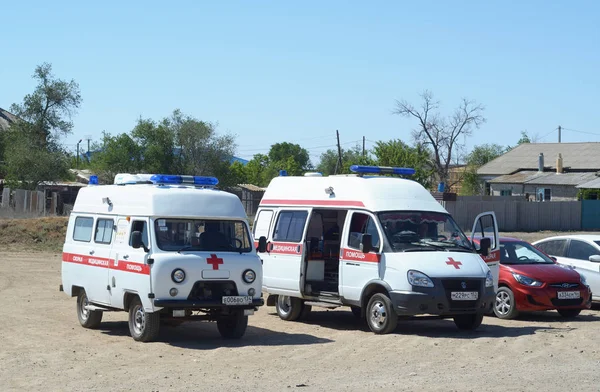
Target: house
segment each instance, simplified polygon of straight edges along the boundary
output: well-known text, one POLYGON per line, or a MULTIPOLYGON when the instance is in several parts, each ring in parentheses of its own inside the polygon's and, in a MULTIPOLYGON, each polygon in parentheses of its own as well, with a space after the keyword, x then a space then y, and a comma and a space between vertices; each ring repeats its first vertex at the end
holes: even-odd
POLYGON ((600 143, 524 143, 483 166, 477 172, 479 177, 485 184, 485 194, 496 196, 519 196, 531 201, 561 201, 576 200, 579 192, 578 186, 595 180, 600 173, 600 143))

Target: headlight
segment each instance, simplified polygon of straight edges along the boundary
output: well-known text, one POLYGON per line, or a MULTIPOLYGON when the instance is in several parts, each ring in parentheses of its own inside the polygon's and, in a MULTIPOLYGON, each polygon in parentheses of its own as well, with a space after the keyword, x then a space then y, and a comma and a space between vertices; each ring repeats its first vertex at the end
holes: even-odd
POLYGON ((513 275, 516 281, 524 285, 529 286, 538 287, 542 285, 543 283, 539 281, 537 281, 529 277, 515 273, 511 274, 513 275))
POLYGON ((583 285, 587 286, 587 282, 585 276, 580 273, 580 280, 583 285))
POLYGON ((245 270, 242 276, 244 281, 247 283, 252 283, 256 279, 256 275, 254 271, 252 270, 245 270))
POLYGON ((428 276, 421 272, 413 270, 409 270, 407 274, 408 280, 409 283, 414 286, 425 287, 434 287, 434 285, 432 281, 428 276))
POLYGON ((172 280, 176 283, 180 283, 184 281, 185 279, 185 273, 183 270, 179 269, 175 269, 172 273, 172 280))
POLYGON ((486 287, 492 287, 494 284, 493 277, 491 271, 488 271, 486 275, 486 287))

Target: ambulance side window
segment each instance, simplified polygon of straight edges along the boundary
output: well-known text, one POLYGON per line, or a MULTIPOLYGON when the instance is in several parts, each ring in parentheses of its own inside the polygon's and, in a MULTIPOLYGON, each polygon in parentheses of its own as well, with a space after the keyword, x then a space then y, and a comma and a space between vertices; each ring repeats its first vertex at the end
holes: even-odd
POLYGON ((95 239, 96 243, 106 244, 110 244, 112 240, 113 231, 114 223, 113 219, 98 219, 96 226, 95 239))
POLYGON ((283 211, 279 214, 273 237, 273 241, 300 242, 302 239, 303 233, 308 214, 308 211, 283 211))
MULTIPOLYGON (((147 225, 145 221, 134 221, 133 220, 132 225, 131 233, 135 231, 141 231, 142 235, 142 242, 148 249, 149 247, 149 243, 148 236, 147 225)), ((129 245, 132 246, 132 235, 131 235, 129 241, 129 245)))
POLYGON ((363 234, 371 234, 372 238, 372 243, 375 248, 379 249, 380 244, 380 240, 375 221, 368 215, 360 213, 353 213, 350 225, 348 244, 349 247, 355 249, 359 249, 363 234))
POLYGON ((91 240, 94 219, 90 217, 77 217, 75 221, 73 236, 73 240, 77 241, 86 242, 90 242, 91 240))
POLYGON ((257 239, 263 236, 267 238, 269 234, 273 212, 272 210, 261 210, 258 215, 256 222, 253 228, 254 232, 254 238, 257 239))

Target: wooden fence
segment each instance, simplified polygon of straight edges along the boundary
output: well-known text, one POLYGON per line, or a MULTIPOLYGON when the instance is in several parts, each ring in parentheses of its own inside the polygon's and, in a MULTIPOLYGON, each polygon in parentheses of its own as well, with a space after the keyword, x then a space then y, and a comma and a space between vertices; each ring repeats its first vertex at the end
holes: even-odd
POLYGON ((56 215, 58 206, 58 194, 55 192, 33 191, 18 189, 14 190, 4 187, 0 204, 0 210, 6 213, 17 216, 24 215, 35 215, 39 216, 50 215, 56 215))

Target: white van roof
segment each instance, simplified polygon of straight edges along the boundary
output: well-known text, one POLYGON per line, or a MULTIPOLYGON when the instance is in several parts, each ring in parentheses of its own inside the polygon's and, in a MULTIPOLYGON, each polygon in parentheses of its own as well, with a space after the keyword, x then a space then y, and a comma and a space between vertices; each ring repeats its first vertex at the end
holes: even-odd
POLYGON ((179 185, 131 184, 127 185, 92 185, 79 190, 72 212, 82 213, 109 214, 127 216, 174 217, 189 218, 206 217, 232 219, 247 219, 246 214, 240 199, 234 194, 212 188, 197 188, 193 186, 179 185))
POLYGON ((282 176, 274 178, 268 186, 260 203, 261 207, 268 206, 304 206, 338 208, 360 208, 376 212, 405 210, 431 211, 447 213, 441 204, 420 184, 412 180, 393 177, 343 175, 322 177, 318 176, 301 177, 295 176, 282 176), (333 188, 333 193, 329 194, 328 188, 333 188))

